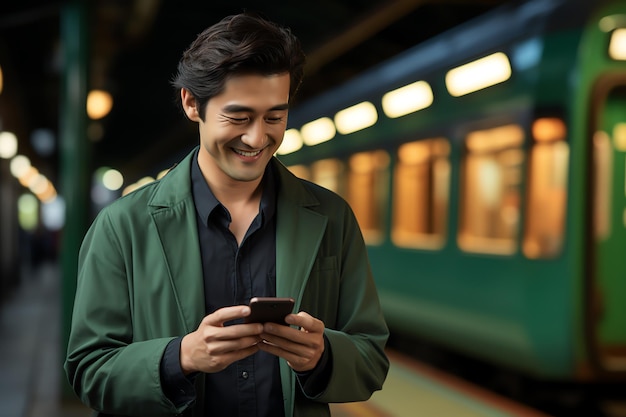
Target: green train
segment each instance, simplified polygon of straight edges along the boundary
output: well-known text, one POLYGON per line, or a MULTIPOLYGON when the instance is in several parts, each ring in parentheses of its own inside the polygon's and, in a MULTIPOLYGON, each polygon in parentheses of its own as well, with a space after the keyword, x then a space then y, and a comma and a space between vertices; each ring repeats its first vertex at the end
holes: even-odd
POLYGON ((363 231, 388 324, 394 334, 411 336, 544 380, 593 381, 626 381, 626 1, 533 0, 507 3, 486 14, 414 47, 340 86, 290 110, 289 127, 277 157, 297 175, 335 190, 351 204, 363 231))

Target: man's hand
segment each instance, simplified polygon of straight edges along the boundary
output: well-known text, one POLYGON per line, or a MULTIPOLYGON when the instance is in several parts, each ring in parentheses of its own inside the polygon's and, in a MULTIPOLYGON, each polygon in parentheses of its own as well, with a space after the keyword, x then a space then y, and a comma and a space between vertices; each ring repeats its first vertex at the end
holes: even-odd
POLYGON ((263 332, 260 336, 263 341, 257 345, 259 349, 268 352, 285 359, 291 368, 298 372, 303 372, 311 370, 316 366, 321 357, 324 350, 324 339, 323 337, 325 326, 323 322, 304 312, 300 312, 297 314, 291 314, 286 317, 287 324, 298 326, 299 329, 273 323, 265 323, 263 326, 263 332))
POLYGON ((259 323, 240 324, 224 326, 225 322, 245 317, 250 314, 250 307, 242 305, 222 308, 205 317, 195 331, 183 337, 181 344, 180 361, 182 370, 186 374, 198 371, 209 373, 219 372, 235 361, 242 359, 253 354, 259 350, 258 344, 261 340, 260 335, 263 331, 263 325, 259 323))

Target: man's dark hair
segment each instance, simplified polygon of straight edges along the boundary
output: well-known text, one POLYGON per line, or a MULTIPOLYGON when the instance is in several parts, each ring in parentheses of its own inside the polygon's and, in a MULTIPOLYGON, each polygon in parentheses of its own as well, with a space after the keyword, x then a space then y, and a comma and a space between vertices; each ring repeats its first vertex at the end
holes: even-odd
POLYGON ((227 80, 234 75, 242 75, 257 74, 265 76, 290 73, 290 100, 292 99, 301 83, 304 72, 305 56, 299 41, 288 28, 281 27, 255 14, 243 13, 227 17, 200 33, 184 53, 178 65, 178 71, 172 82, 178 93, 182 87, 187 89, 196 100, 200 117, 204 120, 204 113, 208 100, 221 93, 227 80))

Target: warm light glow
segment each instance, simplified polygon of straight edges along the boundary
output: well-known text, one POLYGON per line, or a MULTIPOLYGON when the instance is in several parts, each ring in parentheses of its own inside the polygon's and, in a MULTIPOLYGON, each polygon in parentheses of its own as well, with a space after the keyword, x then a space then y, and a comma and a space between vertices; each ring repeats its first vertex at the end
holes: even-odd
POLYGON ((140 187, 141 187, 147 184, 151 183, 155 181, 155 178, 154 178, 150 176, 146 176, 137 181, 137 185, 140 187))
POLYGON ((296 176, 303 179, 310 180, 311 176, 310 169, 305 165, 299 164, 301 165, 296 165, 288 166, 287 168, 296 176))
POLYGON ((145 185, 146 185, 155 181, 155 178, 148 176, 142 178, 136 182, 131 184, 124 188, 123 192, 122 190, 122 195, 124 196, 140 188, 145 185))
POLYGON ((290 129, 285 132, 282 144, 278 149, 276 153, 282 155, 292 153, 302 148, 303 144, 303 141, 301 136, 297 129, 290 129))
POLYGON ((378 119, 376 108, 371 102, 363 102, 340 111, 335 116, 334 120, 338 132, 345 135, 367 128, 375 124, 378 119))
POLYGON ((107 169, 102 176, 102 182, 103 186, 109 190, 114 191, 118 190, 122 187, 124 180, 122 174, 118 170, 112 169, 107 169))
POLYGON ((626 29, 621 28, 613 31, 609 45, 609 54, 612 59, 617 60, 626 60, 626 29))
POLYGON ((0 133, 0 158, 9 159, 13 158, 16 155, 18 147, 18 141, 16 136, 12 132, 4 131, 0 133))
POLYGON ((330 118, 324 117, 305 124, 301 129, 301 133, 303 141, 306 145, 311 146, 330 140, 335 136, 336 132, 335 126, 330 118))
POLYGON ((468 149, 474 153, 492 152, 503 149, 521 146, 524 140, 524 133, 522 129, 519 125, 507 125, 499 127, 476 131, 472 132, 468 134, 466 143, 468 149))
POLYGON ((626 123, 618 123, 614 126, 613 133, 613 142, 616 149, 623 152, 626 152, 626 123))
POLYGON ((57 191, 50 181, 49 183, 48 181, 48 186, 45 190, 38 194, 37 195, 41 202, 45 204, 49 204, 55 201, 58 197, 57 191))
POLYGON ((129 194, 139 188, 137 184, 138 183, 133 183, 124 188, 124 189, 122 192, 122 196, 129 194))
POLYGON ((101 90, 93 90, 88 94, 87 101, 87 113, 89 117, 94 120, 100 119, 106 116, 111 110, 113 105, 113 101, 112 97, 108 92, 101 90))
POLYGON ((446 85, 449 92, 452 96, 459 97, 488 87, 508 80, 511 76, 511 66, 507 56, 503 53, 499 52, 453 69, 446 74, 446 85))
POLYGON ((29 181, 27 185, 30 190, 33 194, 37 195, 41 194, 45 192, 49 186, 49 182, 47 178, 43 175, 39 173, 29 179, 29 181))
POLYGON ((430 106, 433 101, 433 93, 429 84, 424 81, 419 81, 389 92, 384 95, 382 99, 382 104, 383 110, 388 117, 395 118, 414 112, 421 110, 430 106))
POLYGON ((28 187, 31 181, 39 174, 39 170, 33 166, 29 166, 26 170, 22 175, 18 177, 18 180, 22 186, 27 187, 28 187))
POLYGON ((532 130, 533 136, 537 142, 550 142, 562 140, 565 140, 566 132, 566 128, 565 124, 561 119, 555 118, 540 118, 533 123, 532 130))
POLYGON ((25 156, 21 155, 17 155, 11 160, 10 165, 10 169, 11 173, 15 178, 19 178, 25 174, 31 166, 30 160, 25 156))
POLYGON ((163 178, 163 177, 169 173, 170 169, 170 168, 162 170, 158 173, 156 179, 159 180, 163 178))

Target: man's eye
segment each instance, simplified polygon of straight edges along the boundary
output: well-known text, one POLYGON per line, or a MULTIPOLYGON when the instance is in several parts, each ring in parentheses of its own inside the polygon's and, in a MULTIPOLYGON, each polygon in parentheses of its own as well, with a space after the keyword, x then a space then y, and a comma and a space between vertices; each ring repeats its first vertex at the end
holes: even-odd
POLYGON ((283 119, 283 117, 269 117, 265 120, 269 123, 280 123, 283 119))
POLYGON ((250 119, 246 118, 242 118, 228 117, 229 120, 234 123, 241 124, 245 123, 250 119))

